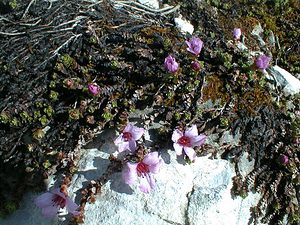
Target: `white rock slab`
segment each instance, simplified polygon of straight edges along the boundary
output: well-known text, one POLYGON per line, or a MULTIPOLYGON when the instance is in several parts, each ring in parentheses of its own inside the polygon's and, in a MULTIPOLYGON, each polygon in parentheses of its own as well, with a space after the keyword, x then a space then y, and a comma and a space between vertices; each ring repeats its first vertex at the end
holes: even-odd
POLYGON ((276 65, 275 65, 268 70, 272 76, 269 76, 271 80, 272 79, 276 78, 275 79, 282 88, 283 86, 283 90, 286 95, 293 95, 300 92, 300 80, 298 79, 294 76, 284 69, 276 65))
POLYGON ((184 19, 181 16, 174 19, 174 21, 176 26, 181 32, 185 34, 186 33, 188 33, 192 35, 194 31, 194 27, 193 26, 189 21, 184 19))

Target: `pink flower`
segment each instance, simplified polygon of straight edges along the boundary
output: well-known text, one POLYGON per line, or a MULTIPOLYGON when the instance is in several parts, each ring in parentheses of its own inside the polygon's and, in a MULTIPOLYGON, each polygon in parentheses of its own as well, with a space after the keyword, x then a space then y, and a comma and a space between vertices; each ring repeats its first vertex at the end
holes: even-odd
POLYGON ((66 207, 67 211, 75 216, 80 214, 76 210, 80 207, 70 199, 65 193, 61 192, 59 188, 57 188, 49 192, 47 192, 37 197, 34 201, 37 206, 41 208, 42 208, 42 215, 48 218, 53 217, 57 215, 59 209, 62 208, 66 207))
POLYGON ((170 55, 166 57, 164 63, 165 69, 172 73, 175 73, 178 69, 179 66, 175 59, 175 58, 170 55))
POLYGON ((203 42, 200 38, 196 37, 192 37, 189 41, 186 41, 186 43, 188 46, 187 51, 188 51, 193 54, 195 55, 199 55, 199 53, 200 53, 203 46, 203 42))
POLYGON ((259 69, 264 71, 264 70, 268 68, 270 60, 271 60, 271 57, 269 57, 265 55, 262 55, 258 57, 255 61, 256 67, 259 69))
POLYGON ((151 152, 146 155, 142 161, 137 163, 127 162, 125 168, 123 169, 122 176, 125 183, 129 185, 133 185, 139 177, 140 183, 139 187, 141 191, 145 193, 149 193, 151 190, 155 188, 155 181, 152 174, 154 174, 158 173, 162 162, 162 159, 158 156, 158 152, 151 152))
POLYGON ((183 132, 178 129, 175 129, 172 135, 173 146, 177 155, 181 155, 182 153, 182 149, 183 149, 185 153, 189 158, 192 161, 194 161, 196 157, 196 154, 193 148, 193 147, 197 146, 201 146, 205 141, 207 137, 208 136, 202 135, 198 135, 198 131, 196 125, 192 125, 192 126, 188 128, 183 132))
POLYGON ((283 154, 282 153, 279 157, 279 161, 282 165, 286 165, 287 164, 289 160, 288 156, 287 156, 283 154))
POLYGON ((140 139, 144 132, 144 130, 143 128, 139 128, 130 124, 128 124, 123 131, 114 142, 118 147, 118 151, 121 152, 122 152, 126 150, 132 151, 132 152, 136 150, 136 140, 140 139))
POLYGON ((90 83, 92 84, 88 84, 88 89, 91 94, 95 96, 98 95, 99 91, 100 93, 100 87, 95 83, 90 83))
POLYGON ((201 67, 200 63, 196 61, 193 61, 191 64, 191 68, 196 71, 200 71, 201 67))
POLYGON ((234 28, 233 33, 233 35, 234 39, 239 40, 240 38, 242 33, 240 28, 234 28))

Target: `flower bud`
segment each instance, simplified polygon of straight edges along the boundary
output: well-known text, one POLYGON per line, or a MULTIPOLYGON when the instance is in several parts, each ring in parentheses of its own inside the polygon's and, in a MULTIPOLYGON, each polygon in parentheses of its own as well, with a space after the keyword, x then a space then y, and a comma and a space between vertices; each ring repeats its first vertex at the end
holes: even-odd
POLYGON ((178 69, 179 66, 175 59, 175 58, 170 55, 166 57, 164 63, 164 65, 166 69, 167 70, 172 73, 175 73, 178 69))

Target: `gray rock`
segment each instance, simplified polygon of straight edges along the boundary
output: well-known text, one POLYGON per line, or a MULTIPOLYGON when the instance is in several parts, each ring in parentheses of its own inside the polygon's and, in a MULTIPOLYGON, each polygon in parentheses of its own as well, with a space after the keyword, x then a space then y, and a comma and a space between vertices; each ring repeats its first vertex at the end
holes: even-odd
POLYGON ((243 178, 245 178, 252 170, 253 172, 255 161, 256 160, 253 160, 249 161, 249 154, 246 152, 244 152, 241 156, 239 161, 238 163, 238 167, 239 171, 243 178))
POLYGON ((293 95, 300 92, 300 80, 298 79, 287 71, 277 65, 272 67, 267 71, 271 74, 268 77, 268 78, 274 80, 275 78, 276 83, 283 88, 283 91, 285 95, 293 95))
POLYGON ((252 35, 256 37, 256 38, 259 42, 259 45, 262 47, 264 47, 266 44, 261 35, 262 35, 263 31, 264 31, 260 23, 258 23, 254 28, 251 33, 252 35))
POLYGON ((193 34, 194 30, 194 28, 192 24, 188 21, 184 19, 180 16, 174 19, 174 21, 176 26, 181 32, 185 34, 186 33, 193 34))

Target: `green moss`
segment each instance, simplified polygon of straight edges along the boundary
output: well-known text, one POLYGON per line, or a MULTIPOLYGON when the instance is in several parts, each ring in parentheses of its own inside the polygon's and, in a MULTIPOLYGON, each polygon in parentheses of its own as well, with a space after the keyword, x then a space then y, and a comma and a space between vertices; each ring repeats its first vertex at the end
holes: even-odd
POLYGON ((0 118, 0 122, 5 123, 5 124, 9 122, 9 115, 7 113, 3 111, 2 113, 1 111, 0 118))
POLYGON ((228 118, 224 117, 221 117, 220 120, 220 126, 223 127, 228 127, 229 123, 229 122, 228 118))
POLYGON ((38 120, 41 116, 41 112, 38 110, 36 111, 34 111, 34 116, 33 114, 34 120, 38 120))
POLYGON ((24 111, 20 113, 20 116, 23 122, 30 122, 34 119, 27 113, 29 112, 24 111))
POLYGON ((21 125, 21 123, 18 118, 14 117, 13 117, 11 121, 10 119, 10 125, 16 127, 20 125, 21 125))
POLYGON ((180 121, 181 117, 181 114, 179 112, 175 112, 174 117, 176 121, 180 121))
POLYGON ((38 128, 34 130, 32 136, 33 138, 39 141, 43 138, 44 138, 45 134, 46 133, 42 130, 44 129, 38 128))
POLYGON ((62 63, 66 68, 70 68, 74 66, 75 65, 75 61, 70 55, 66 54, 64 54, 60 59, 62 63))
POLYGON ((17 210, 17 206, 15 202, 9 201, 10 202, 6 202, 4 207, 7 214, 10 214, 16 211, 17 210))
POLYGON ((102 114, 102 118, 106 121, 109 121, 113 119, 113 115, 109 112, 107 111, 102 114))
POLYGON ((118 69, 119 67, 119 62, 117 60, 113 60, 112 62, 111 60, 111 68, 114 69, 118 69))
POLYGON ((52 90, 51 89, 49 96, 49 98, 53 101, 57 101, 58 99, 59 93, 52 90))
POLYGON ((165 49, 170 49, 172 46, 172 42, 169 38, 165 38, 163 41, 164 50, 165 49))
POLYGON ((93 45, 97 44, 97 38, 95 36, 91 36, 89 39, 89 43, 93 45))
POLYGON ((69 118, 73 120, 78 120, 80 117, 80 113, 78 109, 70 109, 69 112, 69 118))
POLYGON ((52 117, 53 113, 54 115, 54 111, 52 107, 52 106, 49 105, 48 107, 44 108, 44 111, 48 117, 52 117))
POLYGON ((46 126, 49 122, 49 121, 46 115, 43 115, 43 116, 39 118, 39 120, 42 126, 46 126))
POLYGON ((50 88, 55 88, 56 86, 56 82, 55 81, 51 81, 49 85, 50 88))
POLYGON ((17 9, 18 5, 17 0, 12 0, 9 2, 9 6, 14 10, 17 9))
POLYGON ((51 164, 49 160, 45 160, 47 161, 43 162, 43 166, 46 170, 47 169, 51 166, 51 164))

